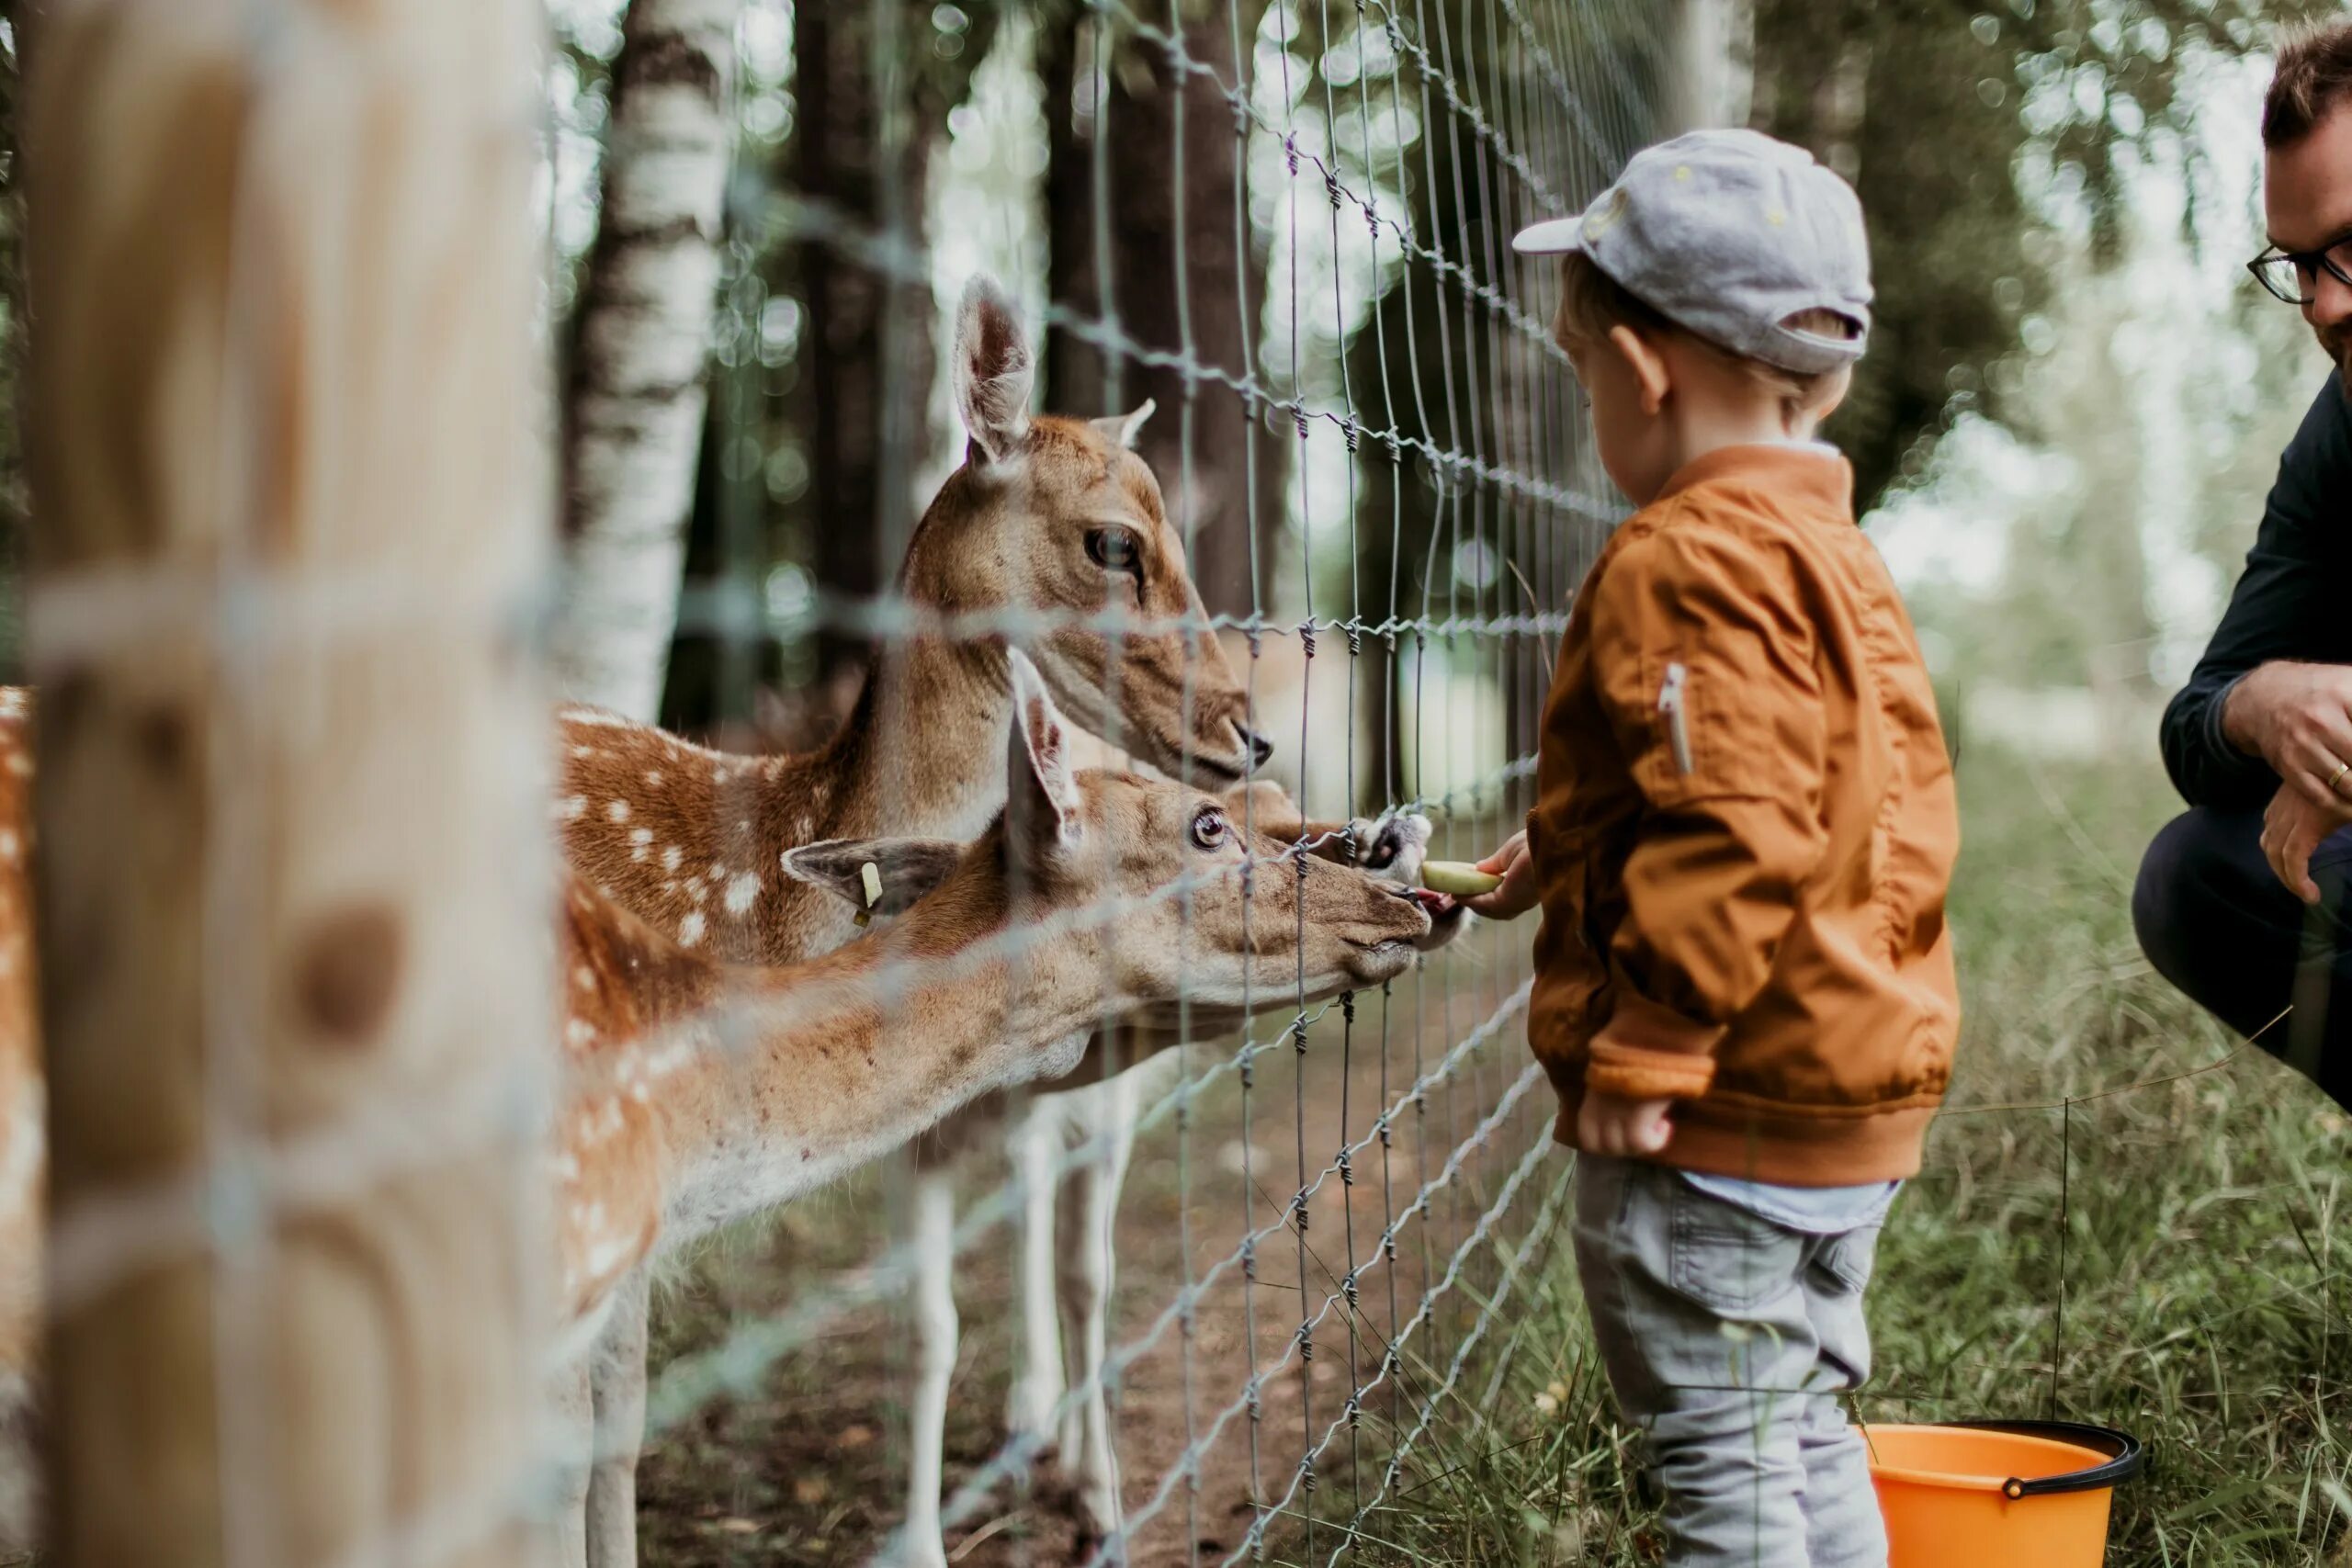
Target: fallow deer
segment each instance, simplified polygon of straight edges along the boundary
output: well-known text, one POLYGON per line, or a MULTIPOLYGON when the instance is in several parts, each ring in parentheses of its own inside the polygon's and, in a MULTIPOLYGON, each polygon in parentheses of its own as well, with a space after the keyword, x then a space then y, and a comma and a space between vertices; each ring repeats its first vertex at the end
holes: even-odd
MULTIPOLYGON (((567 1387, 574 1436, 604 1463, 604 1444, 636 1440, 604 1417, 620 1400, 596 1384, 636 1380, 624 1398, 641 1412, 642 1368, 632 1341, 616 1343, 604 1319, 640 1299, 631 1287, 658 1255, 824 1184, 986 1092, 1071 1071, 1100 1026, 1182 998, 1226 1021, 1272 987, 1326 996, 1400 973, 1431 928, 1425 899, 1396 884, 1316 861, 1282 875, 1248 867, 1299 852, 1237 824, 1221 796, 1132 774, 1072 770, 1065 725, 1042 681, 1017 651, 1007 665, 1014 701, 1004 813, 967 849, 922 839, 821 842, 786 854, 786 874, 863 906, 862 866, 875 864, 899 917, 843 949, 792 965, 747 969, 682 948, 576 881, 568 897, 566 1049, 575 1085, 563 1099, 557 1168, 563 1286, 576 1323, 604 1328, 567 1387)), ((568 1517, 582 1520, 581 1558, 607 1568, 634 1561, 634 1518, 592 1493, 585 1466, 568 1517)))
MULTIPOLYGON (((898 583, 902 604, 938 615, 1027 611, 1036 626, 1016 637, 1085 728, 1114 736, 1153 768, 1214 787, 1234 787, 1272 749, 1248 728, 1247 693, 1212 635, 1151 469, 1128 448, 1150 405, 1121 419, 1071 420, 1029 414, 1034 363, 1012 310, 990 283, 976 278, 960 303, 951 374, 968 443, 966 464, 948 479, 915 529, 898 583)), ((612 715, 577 708, 564 713, 557 814, 567 860, 594 886, 683 947, 728 960, 783 964, 828 952, 854 934, 853 908, 782 874, 786 852, 819 840, 890 833, 967 837, 1002 804, 1002 780, 989 761, 1010 704, 1006 641, 922 624, 885 647, 846 726, 821 750, 794 757, 720 754, 612 715)), ((917 1294, 922 1380, 915 1402, 914 1523, 936 1539, 937 1443, 956 1337, 945 1253, 924 1247, 917 1294)), ((1062 1268, 1064 1317, 1096 1323, 1107 1258, 1062 1268)), ((918 1174, 915 1213, 928 1225, 953 1208, 943 1170, 918 1174)), ((1023 1295, 1031 1345, 1052 1337, 1055 1301, 1034 1290, 1023 1295)), ((624 1508, 633 1483, 617 1460, 599 1473, 598 1496, 624 1508)), ((1032 1195, 1033 1256, 1053 1231, 1051 1188, 1032 1195)), ((1316 828, 1314 840, 1327 858, 1349 858, 1357 847, 1343 829, 1316 828)), ((1084 1406, 1092 1437, 1085 1452, 1108 1454, 1099 1392, 1084 1406)), ((1024 1371, 1019 1388, 1061 1388, 1059 1364, 1024 1371)), ((1115 1178, 1081 1170, 1071 1185, 1081 1195, 1115 1178)), ((617 1324, 641 1321, 642 1306, 623 1305, 617 1324)))
MULTIPOLYGON (((1012 636, 1082 728, 1113 737, 1155 771, 1216 789, 1238 784, 1272 749, 1248 728, 1248 695, 1212 633, 1150 468, 1128 448, 1151 405, 1122 418, 1082 421, 1029 414, 1034 361, 1012 307, 988 279, 975 279, 961 299, 951 369, 957 406, 969 436, 966 463, 948 478, 915 528, 897 586, 898 602, 921 616, 1034 616, 1034 628, 1012 636)), ((847 724, 821 750, 797 756, 741 756, 707 751, 655 728, 588 708, 563 711, 557 811, 566 859, 590 881, 681 945, 737 962, 787 963, 830 950, 854 934, 851 908, 781 874, 784 852, 821 840, 890 834, 969 838, 1003 803, 993 743, 1011 714, 1005 637, 918 623, 885 644, 847 724)))
MULTIPOLYGON (((786 874, 863 907, 863 866, 879 869, 887 921, 851 946, 794 966, 737 966, 678 945, 570 873, 561 907, 560 1046, 564 1069, 552 1153, 558 1270, 571 1351, 556 1373, 576 1481, 559 1517, 568 1562, 614 1568, 635 1562, 634 1513, 591 1495, 602 1443, 637 1439, 606 1418, 620 1402, 642 1411, 641 1350, 612 1328, 656 1258, 741 1216, 792 1200, 903 1142, 977 1095, 1072 1070, 1102 1021, 1148 1010, 1181 997, 1229 1021, 1250 996, 1304 982, 1313 995, 1378 983, 1403 969, 1431 926, 1422 900, 1398 885, 1317 862, 1300 875, 1247 869, 1298 852, 1236 824, 1223 797, 1131 774, 1073 770, 1065 724, 1036 671, 1016 652, 1007 661, 1014 711, 1004 762, 1008 806, 969 845, 898 839, 806 845, 786 859, 786 874)), ((28 1387, 37 1354, 40 1081, 34 1046, 26 845, 0 843, 0 1107, 7 1111, 0 1193, 0 1374, 28 1387)), ((0 798, 22 795, 30 771, 18 693, 0 701, 0 798)))

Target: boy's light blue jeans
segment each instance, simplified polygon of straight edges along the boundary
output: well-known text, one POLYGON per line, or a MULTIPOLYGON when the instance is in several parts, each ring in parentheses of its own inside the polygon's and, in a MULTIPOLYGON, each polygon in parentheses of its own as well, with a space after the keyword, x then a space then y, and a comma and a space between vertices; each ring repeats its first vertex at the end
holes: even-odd
POLYGON ((1848 1423, 1836 1395, 1867 1379, 1871 1351, 1861 1304, 1881 1226, 1874 1223, 1837 1235, 1805 1235, 1781 1227, 1691 1186, 1668 1168, 1580 1154, 1576 1173, 1575 1254, 1600 1356, 1625 1419, 1645 1433, 1652 1474, 1665 1495, 1670 1568, 1887 1568, 1887 1546, 1860 1437, 1848 1423))

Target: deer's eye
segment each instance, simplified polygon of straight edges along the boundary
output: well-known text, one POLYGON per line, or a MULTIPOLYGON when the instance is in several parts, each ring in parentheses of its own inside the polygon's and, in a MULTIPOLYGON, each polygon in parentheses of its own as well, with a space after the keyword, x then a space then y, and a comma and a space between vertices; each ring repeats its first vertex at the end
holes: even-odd
POLYGON ((1143 575, 1142 552, 1139 541, 1131 531, 1120 527, 1103 527, 1088 531, 1084 538, 1086 553, 1091 561, 1107 571, 1131 573, 1141 583, 1143 575))
POLYGON ((1222 812, 1214 807, 1204 807, 1193 817, 1190 829, 1190 836, 1196 848, 1211 852, 1223 846, 1230 837, 1230 826, 1222 812))

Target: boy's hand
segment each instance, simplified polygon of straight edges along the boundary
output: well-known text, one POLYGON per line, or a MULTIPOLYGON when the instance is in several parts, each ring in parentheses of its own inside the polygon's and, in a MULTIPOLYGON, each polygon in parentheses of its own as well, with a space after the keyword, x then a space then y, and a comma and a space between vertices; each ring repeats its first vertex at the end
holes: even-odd
POLYGON ((1483 918, 1497 919, 1515 919, 1535 907, 1538 897, 1532 861, 1527 850, 1525 830, 1521 830, 1476 864, 1479 870, 1503 877, 1502 885, 1487 893, 1463 897, 1458 902, 1483 918))
POLYGON ((1654 1156, 1663 1151, 1672 1136, 1672 1125, 1668 1117, 1672 1102, 1667 1100, 1632 1100, 1602 1093, 1588 1093, 1582 1101, 1577 1119, 1577 1145, 1585 1151, 1614 1156, 1654 1156))

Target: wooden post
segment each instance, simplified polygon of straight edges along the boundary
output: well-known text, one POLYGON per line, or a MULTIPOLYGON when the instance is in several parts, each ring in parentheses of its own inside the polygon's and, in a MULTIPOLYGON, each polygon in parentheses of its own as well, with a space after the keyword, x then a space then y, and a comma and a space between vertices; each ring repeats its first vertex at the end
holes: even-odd
POLYGON ((545 1313, 534 1108, 551 1052, 542 705, 526 635, 546 551, 548 474, 530 337, 540 275, 531 179, 539 118, 539 7, 529 0, 74 0, 52 6, 31 47, 28 146, 32 321, 33 663, 39 684, 40 944, 52 1156, 48 1382, 53 1560, 69 1565, 499 1564, 536 1560, 526 1518, 545 1313))

